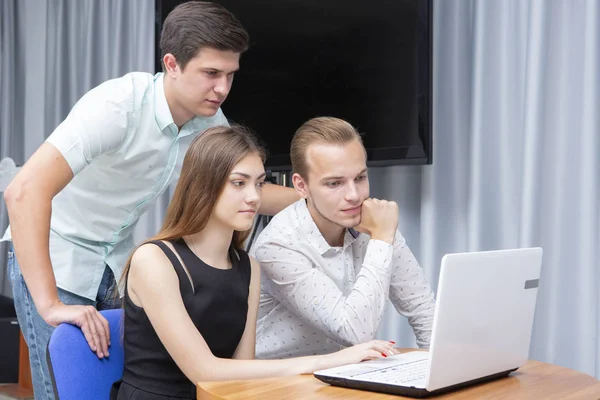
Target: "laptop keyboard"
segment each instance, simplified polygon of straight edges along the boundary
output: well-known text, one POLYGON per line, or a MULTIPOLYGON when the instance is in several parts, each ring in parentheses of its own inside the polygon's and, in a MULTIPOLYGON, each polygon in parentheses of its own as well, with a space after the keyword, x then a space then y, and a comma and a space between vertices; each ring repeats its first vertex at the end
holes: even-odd
POLYGON ((424 359, 396 365, 370 372, 365 373, 358 375, 354 375, 352 379, 357 379, 367 381, 401 385, 409 385, 417 381, 421 381, 425 379, 428 371, 428 359, 424 359))

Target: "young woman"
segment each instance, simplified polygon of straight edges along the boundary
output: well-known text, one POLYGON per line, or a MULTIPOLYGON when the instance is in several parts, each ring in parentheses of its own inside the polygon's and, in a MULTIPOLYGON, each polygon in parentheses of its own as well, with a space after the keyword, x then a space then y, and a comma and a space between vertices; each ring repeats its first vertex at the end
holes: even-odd
POLYGON ((373 341, 345 349, 333 354, 282 360, 255 360, 255 328, 260 289, 260 266, 241 249, 260 204, 265 175, 263 164, 266 155, 252 134, 240 126, 222 127, 211 128, 192 142, 183 162, 182 171, 161 232, 134 250, 122 279, 125 295, 125 315, 124 330, 125 364, 123 377, 113 388, 112 399, 158 399, 173 398, 196 399, 195 383, 199 381, 247 379, 299 374, 393 354, 391 342, 373 341))

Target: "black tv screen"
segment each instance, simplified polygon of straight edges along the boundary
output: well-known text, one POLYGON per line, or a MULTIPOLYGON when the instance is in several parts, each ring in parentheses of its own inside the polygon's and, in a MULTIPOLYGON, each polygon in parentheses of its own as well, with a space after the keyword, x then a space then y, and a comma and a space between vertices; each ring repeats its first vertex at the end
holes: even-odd
MULTIPOLYGON (((432 6, 430 0, 217 0, 239 19, 250 35, 250 49, 240 59, 240 71, 236 74, 232 90, 222 109, 230 121, 250 126, 263 140, 270 151, 267 166, 273 170, 286 170, 290 168, 289 145, 294 132, 304 121, 317 116, 335 116, 349 121, 362 133, 370 166, 402 164, 430 164, 432 159, 431 105, 432 49, 432 6)), ((164 18, 181 0, 157 0, 157 39, 164 18)), ((157 41, 157 71, 161 68, 157 41)))

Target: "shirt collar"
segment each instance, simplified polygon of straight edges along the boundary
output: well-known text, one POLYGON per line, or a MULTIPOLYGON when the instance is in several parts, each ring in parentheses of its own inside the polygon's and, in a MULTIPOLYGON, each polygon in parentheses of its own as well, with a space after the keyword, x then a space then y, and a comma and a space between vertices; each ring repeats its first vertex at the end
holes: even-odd
POLYGON ((187 136, 194 133, 202 132, 207 128, 206 123, 206 118, 196 116, 184 124, 181 129, 176 126, 169 107, 167 101, 164 89, 164 73, 157 73, 154 78, 155 96, 155 118, 159 128, 163 132, 168 127, 172 125, 174 127, 170 131, 170 133, 175 134, 181 137, 187 136))
MULTIPOLYGON (((336 249, 341 249, 338 247, 333 247, 329 245, 316 225, 308 209, 305 198, 298 201, 297 211, 301 229, 307 236, 309 242, 322 256, 336 252, 336 249)), ((344 237, 344 241, 343 248, 344 250, 354 242, 359 235, 359 233, 353 229, 346 229, 344 237)))
POLYGON ((207 129, 207 120, 209 119, 202 117, 196 116, 184 124, 180 130, 179 134, 180 138, 192 134, 200 133, 207 129))
POLYGON ((169 125, 173 124, 174 126, 174 121, 168 105, 164 89, 164 73, 157 73, 154 78, 155 100, 155 118, 159 128, 163 132, 169 125))

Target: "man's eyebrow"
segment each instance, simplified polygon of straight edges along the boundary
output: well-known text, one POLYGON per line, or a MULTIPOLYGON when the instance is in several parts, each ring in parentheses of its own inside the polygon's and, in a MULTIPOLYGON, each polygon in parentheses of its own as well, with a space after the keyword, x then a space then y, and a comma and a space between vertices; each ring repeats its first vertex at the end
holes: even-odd
POLYGON ((345 178, 342 176, 326 176, 320 179, 322 181, 333 180, 337 180, 345 178))
MULTIPOLYGON (((221 73, 226 71, 215 68, 207 67, 203 67, 200 69, 207 71, 213 71, 221 73)), ((239 71, 239 68, 236 69, 229 72, 230 73, 234 73, 239 71)))
MULTIPOLYGON (((333 176, 327 176, 320 179, 320 181, 335 180, 343 179, 346 177, 342 176, 335 176, 331 175, 333 176)), ((368 168, 365 168, 356 176, 364 174, 366 171, 367 173, 368 168)))

